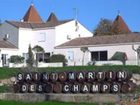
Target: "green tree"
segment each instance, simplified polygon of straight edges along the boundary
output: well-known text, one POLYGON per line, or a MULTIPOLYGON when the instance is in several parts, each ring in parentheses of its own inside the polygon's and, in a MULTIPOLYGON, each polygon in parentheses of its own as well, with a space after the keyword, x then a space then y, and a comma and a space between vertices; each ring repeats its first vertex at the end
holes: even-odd
POLYGON ((83 53, 82 61, 82 65, 84 65, 85 54, 88 50, 89 52, 88 47, 81 47, 80 49, 83 53))
POLYGON ((42 53, 44 57, 44 52, 45 52, 43 48, 40 46, 37 45, 33 47, 32 50, 35 51, 36 55, 36 67, 38 67, 39 55, 39 53, 42 53))
POLYGON ((101 19, 95 30, 93 32, 94 35, 112 35, 113 34, 112 29, 112 21, 108 19, 101 19))
POLYGON ((33 67, 34 62, 34 58, 32 50, 31 45, 29 45, 28 52, 29 58, 28 56, 27 62, 28 66, 33 67))

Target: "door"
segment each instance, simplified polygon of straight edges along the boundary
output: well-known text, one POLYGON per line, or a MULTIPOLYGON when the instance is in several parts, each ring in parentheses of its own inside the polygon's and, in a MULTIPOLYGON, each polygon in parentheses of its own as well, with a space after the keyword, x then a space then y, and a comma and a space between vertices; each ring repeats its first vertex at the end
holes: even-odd
POLYGON ((2 63, 3 67, 8 67, 9 66, 8 55, 9 54, 2 54, 2 63))

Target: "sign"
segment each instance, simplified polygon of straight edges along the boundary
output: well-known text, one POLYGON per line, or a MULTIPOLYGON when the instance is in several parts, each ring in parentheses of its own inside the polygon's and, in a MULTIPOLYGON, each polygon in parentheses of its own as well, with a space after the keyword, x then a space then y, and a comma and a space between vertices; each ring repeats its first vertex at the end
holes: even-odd
POLYGON ((79 71, 75 72, 71 71, 66 71, 68 72, 45 72, 39 73, 41 72, 36 72, 18 73, 16 77, 16 78, 18 82, 15 85, 14 83, 14 88, 15 92, 26 93, 50 93, 128 93, 134 91, 136 85, 130 80, 132 76, 131 74, 125 71, 79 71))

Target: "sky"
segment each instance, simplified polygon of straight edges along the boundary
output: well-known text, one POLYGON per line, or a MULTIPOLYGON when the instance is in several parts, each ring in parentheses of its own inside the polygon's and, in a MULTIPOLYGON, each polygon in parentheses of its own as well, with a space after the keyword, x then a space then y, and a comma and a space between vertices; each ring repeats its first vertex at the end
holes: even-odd
POLYGON ((136 32, 140 32, 140 0, 0 0, 0 18, 3 23, 6 20, 15 20, 17 21, 21 20, 27 11, 31 3, 33 2, 35 7, 40 15, 45 22, 52 11, 53 12, 54 12, 59 20, 72 19, 76 18, 76 14, 74 10, 76 10, 73 8, 77 8, 77 18, 79 22, 92 32, 95 29, 99 22, 101 18, 110 19, 110 20, 114 20, 118 14, 118 11, 120 11, 120 14, 127 24, 131 31, 136 32))

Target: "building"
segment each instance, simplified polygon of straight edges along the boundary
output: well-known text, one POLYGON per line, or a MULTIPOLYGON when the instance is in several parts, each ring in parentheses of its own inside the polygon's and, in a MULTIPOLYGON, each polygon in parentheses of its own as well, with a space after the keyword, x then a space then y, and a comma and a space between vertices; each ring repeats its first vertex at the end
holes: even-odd
POLYGON ((11 43, 4 40, 0 40, 0 67, 4 67, 2 66, 6 67, 9 66, 9 58, 11 55, 15 55, 15 54, 18 50, 16 46, 15 46, 11 43))
POLYGON ((19 21, 5 21, 0 27, 0 39, 7 39, 5 40, 11 43, 18 49, 16 53, 15 54, 19 55, 24 56, 25 60, 27 57, 27 55, 29 44, 33 47, 37 45, 41 46, 45 50, 45 54, 49 56, 54 53, 54 47, 68 41, 78 37, 85 37, 92 36, 92 33, 89 31, 81 24, 76 20, 75 19, 59 20, 54 13, 51 13, 47 20, 47 21, 44 22, 39 15, 33 4, 31 4, 28 10, 23 18, 19 21))
POLYGON ((58 46, 56 46, 55 51, 56 54, 60 53, 61 54, 65 55, 68 60, 68 65, 82 65, 83 53, 80 49, 82 48, 80 47, 88 47, 88 51, 85 54, 84 61, 84 65, 85 65, 89 62, 94 60, 99 63, 99 62, 106 63, 111 63, 113 62, 109 61, 112 56, 117 52, 122 52, 126 53, 127 57, 127 64, 133 65, 132 64, 136 65, 138 60, 138 54, 131 48, 134 47, 135 47, 136 50, 139 47, 140 43, 140 33, 132 33, 120 15, 118 15, 114 21, 113 24, 113 28, 116 27, 122 31, 123 31, 127 34, 111 35, 98 35, 91 37, 77 38, 62 44, 58 46))

